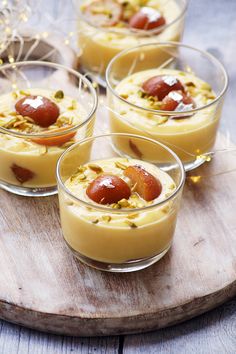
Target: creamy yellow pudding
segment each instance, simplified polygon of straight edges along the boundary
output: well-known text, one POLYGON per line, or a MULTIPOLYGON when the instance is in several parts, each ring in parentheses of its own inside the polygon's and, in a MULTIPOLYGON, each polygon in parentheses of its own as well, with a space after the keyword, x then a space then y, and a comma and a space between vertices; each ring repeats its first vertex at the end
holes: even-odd
POLYGON ((176 186, 173 180, 168 174, 152 164, 135 159, 117 158, 111 158, 103 160, 97 160, 79 167, 75 173, 65 181, 64 185, 71 194, 80 200, 90 204, 86 205, 72 198, 59 188, 61 221, 64 237, 68 245, 78 254, 100 262, 111 263, 121 263, 155 256, 169 249, 174 233, 179 200, 180 196, 164 201, 175 192, 176 186), (102 185, 105 190, 108 200, 116 190, 116 186, 113 180, 105 179, 108 175, 120 180, 124 185, 120 189, 117 201, 113 203, 106 203, 103 198, 98 203, 91 199, 91 191, 94 183, 102 179, 102 185), (134 183, 133 176, 126 171, 134 169, 139 182, 134 183), (131 190, 128 196, 119 200, 119 196, 124 196, 126 187, 131 190), (144 194, 140 194, 144 184, 146 189, 144 194), (100 210, 96 207, 102 204, 104 208, 100 210), (136 208, 145 208, 140 211, 136 208), (139 184, 140 178, 143 183, 139 184), (161 205, 156 204, 164 202, 161 205))
MULTIPOLYGON (((111 91, 108 91, 108 102, 110 110, 110 124, 112 132, 119 132, 137 134, 149 137, 162 142, 172 149, 180 158, 182 162, 187 163, 196 159, 196 157, 202 155, 207 152, 211 151, 215 141, 220 115, 220 111, 214 105, 203 108, 215 99, 215 94, 210 85, 199 78, 192 73, 169 69, 153 69, 144 71, 138 72, 125 78, 116 86, 114 90, 123 100, 118 99, 111 91), (164 92, 160 99, 156 96, 148 94, 144 89, 144 83, 147 81, 151 89, 155 91, 154 85, 149 80, 158 76, 162 77, 170 87, 168 95, 164 92), (190 111, 196 108, 202 108, 194 113, 190 113, 184 116, 184 111, 190 111), (176 90, 172 90, 171 86, 177 83, 176 90), (173 107, 168 105, 173 102, 177 104, 173 107), (179 114, 174 113, 183 111, 183 115, 179 114), (184 96, 185 105, 181 100, 184 96), (167 110, 169 115, 164 115, 167 110), (173 114, 169 113, 173 110, 173 114), (161 109, 162 112, 158 114, 161 109)), ((145 154, 151 158, 152 152, 145 151, 145 154)), ((142 153, 142 145, 139 146, 140 153, 142 153)))
MULTIPOLYGON (((156 1, 152 0, 130 0, 126 1, 122 0, 89 0, 83 2, 80 11, 82 16, 79 20, 78 24, 79 36, 79 46, 81 53, 79 60, 85 70, 96 72, 103 76, 106 68, 109 62, 112 58, 123 50, 137 45, 151 43, 155 41, 161 42, 170 41, 180 41, 184 26, 181 6, 179 1, 173 0, 160 0, 156 1), (135 16, 141 13, 141 21, 139 18, 135 21, 135 16), (145 16, 149 19, 145 23, 145 16), (178 17, 180 18, 175 22, 178 17)), ((153 47, 146 50, 149 60, 157 62, 157 57, 160 56, 160 63, 164 61, 166 53, 153 47)), ((119 69, 124 71, 124 66, 128 68, 135 57, 131 52, 119 69)))
MULTIPOLYGON (((39 88, 32 88, 22 91, 16 91, 6 94, 0 96, 0 126, 8 130, 10 134, 1 132, 0 135, 0 158, 1 162, 0 175, 0 181, 13 185, 32 188, 42 188, 56 186, 55 172, 57 160, 67 147, 74 143, 77 139, 86 137, 86 127, 76 131, 68 133, 66 130, 81 123, 86 119, 87 113, 85 109, 72 98, 64 95, 63 91, 52 91, 39 88), (58 109, 58 117, 52 125, 45 122, 43 127, 37 123, 31 118, 16 111, 16 103, 22 100, 21 108, 29 107, 33 110, 37 109, 45 99, 49 100, 54 109, 58 109), (28 138, 25 134, 23 138, 12 135, 13 133, 34 134, 36 133, 45 134, 45 138, 28 138), (49 137, 50 132, 55 132, 62 134, 56 137, 49 137)), ((49 109, 47 118, 50 119, 49 109)), ((40 113, 38 118, 41 119, 40 113)))

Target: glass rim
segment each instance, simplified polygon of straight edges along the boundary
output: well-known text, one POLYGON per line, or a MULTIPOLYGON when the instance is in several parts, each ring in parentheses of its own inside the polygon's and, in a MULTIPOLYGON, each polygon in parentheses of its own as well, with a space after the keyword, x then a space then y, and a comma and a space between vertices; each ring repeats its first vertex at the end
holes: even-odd
POLYGON ((11 135, 22 138, 45 138, 62 136, 72 132, 76 131, 88 123, 91 119, 96 111, 98 103, 98 99, 96 91, 91 82, 83 75, 75 70, 64 65, 51 62, 39 61, 35 61, 21 61, 9 64, 5 64, 0 67, 0 74, 4 70, 13 68, 17 66, 37 66, 35 65, 41 66, 45 66, 53 68, 62 69, 74 75, 87 85, 93 97, 93 106, 89 113, 88 111, 87 117, 82 123, 78 124, 67 129, 66 127, 60 133, 56 128, 57 132, 52 132, 47 131, 46 133, 40 132, 42 133, 26 133, 16 132, 6 128, 0 126, 0 133, 11 135))
POLYGON ((221 99, 224 95, 228 87, 229 81, 228 75, 226 70, 223 64, 213 55, 208 52, 189 45, 177 42, 171 41, 167 41, 165 42, 155 42, 143 44, 126 49, 122 51, 112 58, 107 67, 106 71, 105 76, 107 87, 116 98, 125 103, 137 109, 142 110, 145 112, 152 113, 157 115, 178 116, 184 116, 195 113, 202 110, 207 108, 213 105, 221 99), (149 46, 173 46, 186 48, 197 52, 206 57, 213 62, 219 67, 223 74, 224 80, 224 84, 223 88, 214 100, 207 104, 203 106, 196 108, 184 111, 172 111, 158 110, 146 108, 136 105, 133 103, 129 102, 123 98, 118 94, 116 92, 113 88, 110 83, 109 76, 113 65, 115 61, 127 53, 142 47, 146 47, 149 46))
POLYGON ((175 197, 181 190, 185 183, 186 173, 182 162, 178 156, 168 147, 162 143, 153 139, 134 134, 122 133, 108 133, 94 136, 86 138, 74 144, 65 150, 60 157, 57 162, 56 171, 56 177, 58 186, 60 186, 66 194, 70 196, 72 199, 86 207, 92 208, 101 211, 116 213, 124 214, 131 213, 135 213, 150 210, 156 207, 158 207, 164 204, 175 197), (141 208, 129 209, 131 210, 123 209, 125 210, 119 209, 115 209, 87 202, 75 196, 65 185, 61 178, 60 172, 60 168, 63 160, 66 155, 71 151, 75 149, 80 145, 88 142, 94 140, 101 138, 111 137, 116 136, 137 138, 141 140, 145 140, 160 146, 169 152, 178 164, 181 172, 181 179, 176 189, 173 193, 164 200, 158 202, 152 205, 149 205, 141 208))
POLYGON ((149 30, 137 30, 139 29, 134 30, 126 29, 126 32, 122 32, 122 33, 114 29, 110 29, 110 27, 107 27, 109 28, 94 25, 94 24, 86 19, 86 16, 83 15, 81 9, 77 10, 78 17, 91 27, 98 29, 103 32, 113 33, 118 34, 123 34, 124 36, 128 36, 133 35, 138 37, 141 36, 145 37, 149 37, 153 35, 157 35, 159 34, 167 28, 171 26, 175 23, 179 21, 185 14, 187 10, 188 6, 189 0, 180 0, 184 2, 184 3, 183 7, 179 14, 174 20, 167 24, 161 26, 157 29, 149 30))

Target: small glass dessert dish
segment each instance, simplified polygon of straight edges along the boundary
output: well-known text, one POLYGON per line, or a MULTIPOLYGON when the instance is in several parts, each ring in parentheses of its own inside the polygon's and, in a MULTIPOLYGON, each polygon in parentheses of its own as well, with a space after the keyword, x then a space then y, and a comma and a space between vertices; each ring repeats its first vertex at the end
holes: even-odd
POLYGON ((61 222, 64 238, 67 244, 77 258, 88 265, 101 270, 113 272, 128 272, 135 271, 145 268, 161 259, 169 249, 172 243, 185 177, 184 169, 180 160, 171 150, 155 140, 135 135, 123 134, 105 134, 83 140, 68 148, 59 159, 57 166, 57 176, 61 222), (154 159, 149 157, 149 150, 153 151, 154 159))
POLYGON ((61 154, 71 145, 77 141, 92 135, 97 103, 97 97, 96 92, 90 82, 80 74, 73 70, 57 64, 46 62, 30 61, 28 62, 19 62, 2 66, 0 70, 0 80, 1 84, 0 95, 0 159, 1 163, 0 174, 0 187, 13 193, 25 196, 47 196, 57 193, 56 176, 56 163, 61 154))
MULTIPOLYGON (((140 44, 149 43, 155 41, 180 41, 181 39, 184 27, 184 20, 187 7, 187 0, 130 0, 126 1, 122 0, 86 0, 84 1, 76 1, 78 16, 78 44, 81 51, 79 59, 83 71, 91 74, 95 80, 104 86, 105 82, 104 77, 106 68, 110 60, 121 51, 140 44)), ((128 66, 134 60, 131 51, 130 56, 123 65, 128 66)), ((149 57, 151 58, 154 53, 150 50, 149 57)))
POLYGON ((126 50, 119 54, 110 62, 106 73, 108 104, 111 132, 122 132, 143 135, 159 141, 165 144, 177 154, 184 164, 186 170, 194 169, 205 162, 214 145, 222 109, 223 100, 228 84, 228 79, 226 71, 220 62, 210 54, 183 44, 170 43, 156 43, 143 45, 126 50), (130 67, 119 70, 125 60, 130 57, 131 52, 135 60, 130 67), (150 51, 154 52, 156 47, 157 62, 148 59, 150 51))

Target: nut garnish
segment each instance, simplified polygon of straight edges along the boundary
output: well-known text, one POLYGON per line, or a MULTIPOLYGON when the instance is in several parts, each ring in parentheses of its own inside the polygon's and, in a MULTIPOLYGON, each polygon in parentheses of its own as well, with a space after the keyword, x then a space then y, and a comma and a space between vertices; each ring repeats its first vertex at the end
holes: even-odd
POLYGON ((77 176, 79 181, 83 181, 86 180, 87 177, 86 176, 84 173, 82 173, 77 176))
POLYGON ((130 205, 129 201, 126 199, 124 198, 120 200, 120 202, 119 200, 117 204, 121 206, 122 207, 129 207, 130 205))
POLYGON ((195 89, 196 85, 192 82, 188 82, 184 84, 188 87, 194 87, 195 89))
POLYGON ((121 97, 125 99, 126 99, 130 96, 127 94, 120 94, 120 98, 121 97))
POLYGON ((31 94, 23 90, 21 90, 18 92, 22 95, 26 96, 30 96, 31 94))
POLYGON ((54 94, 54 98, 59 99, 60 100, 64 98, 64 92, 61 90, 60 90, 56 91, 56 93, 54 94))
POLYGON ((126 223, 132 228, 137 228, 138 226, 136 224, 129 220, 125 220, 125 224, 126 223))
POLYGON ((102 220, 106 222, 110 222, 112 218, 110 217, 112 216, 107 215, 103 215, 102 218, 102 220))
POLYGON ((118 161, 116 161, 115 164, 116 167, 121 169, 124 170, 128 167, 128 166, 118 161))
POLYGON ((121 209, 121 207, 118 203, 114 203, 110 205, 112 206, 111 207, 114 209, 121 209))
POLYGON ((59 128, 63 126, 70 125, 72 124, 72 117, 68 117, 60 116, 55 123, 55 126, 59 127, 59 128))
POLYGON ((89 164, 88 166, 90 170, 91 170, 98 174, 103 172, 103 170, 99 165, 95 164, 89 164))
POLYGON ((92 221, 93 224, 96 224, 100 221, 97 219, 93 220, 92 221))
POLYGON ((77 107, 77 101, 73 99, 71 103, 71 106, 70 106, 66 109, 71 110, 75 110, 77 107))
POLYGON ((77 167, 75 174, 81 173, 85 171, 86 169, 86 167, 81 165, 77 167))
POLYGON ((12 96, 15 100, 16 99, 18 98, 18 94, 16 92, 12 92, 12 96))

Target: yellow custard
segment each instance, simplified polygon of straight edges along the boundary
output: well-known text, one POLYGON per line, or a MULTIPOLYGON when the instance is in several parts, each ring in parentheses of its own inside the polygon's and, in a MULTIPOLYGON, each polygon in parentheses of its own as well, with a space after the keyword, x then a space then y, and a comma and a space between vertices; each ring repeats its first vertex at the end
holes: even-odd
POLYGON ((66 148, 72 144, 77 140, 86 136, 86 127, 79 131, 67 141, 63 144, 59 146, 48 146, 36 143, 30 139, 13 136, 10 132, 33 133, 39 133, 43 134, 45 131, 63 128, 64 126, 71 127, 80 124, 86 119, 87 113, 85 109, 72 98, 67 96, 59 99, 55 97, 56 92, 39 88, 32 88, 24 91, 17 91, 0 96, 0 126, 4 127, 9 129, 9 134, 0 133, 0 158, 1 162, 0 175, 0 180, 13 185, 19 185, 24 187, 37 188, 42 188, 56 185, 55 172, 57 160, 66 148), (60 110, 60 114, 55 123, 47 128, 43 128, 35 124, 31 121, 25 121, 23 117, 17 114, 15 110, 15 105, 18 100, 28 95, 41 96, 45 97, 56 103, 60 110), (21 170, 19 172, 19 167, 30 171, 29 178, 26 182, 22 182, 21 170), (18 179, 13 171, 19 174, 18 179))
MULTIPOLYGON (((162 31, 156 34, 150 31, 146 31, 146 35, 139 35, 131 31, 126 27, 122 27, 121 23, 116 24, 116 26, 97 28, 92 26, 81 18, 78 23, 79 37, 79 47, 81 50, 81 54, 80 59, 83 66, 86 70, 99 73, 100 75, 104 75, 106 67, 111 59, 121 51, 128 48, 143 44, 151 43, 155 41, 161 42, 172 41, 180 41, 184 25, 183 18, 172 24, 181 14, 181 8, 175 0, 158 0, 160 1, 149 0, 145 1, 145 5, 142 0, 131 0, 125 2, 129 4, 131 8, 140 9, 143 5, 159 11, 165 18, 168 26, 162 31)), ((166 55, 160 50, 158 54, 156 48, 148 49, 148 53, 149 60, 156 60, 157 54, 160 56, 160 62, 163 62, 163 55, 166 55)), ((124 71, 124 65, 128 68, 133 59, 133 55, 131 53, 129 59, 126 55, 125 61, 120 69, 124 71)), ((81 10, 83 15, 83 9, 94 0, 84 1, 81 10)), ((124 3, 124 0, 120 0, 119 3, 124 3)))
POLYGON ((197 108, 202 107, 210 103, 215 99, 215 95, 210 86, 192 73, 182 72, 177 70, 167 69, 153 69, 136 73, 125 78, 116 86, 115 91, 119 96, 124 98, 127 102, 122 102, 110 92, 108 92, 108 102, 110 110, 110 124, 112 132, 122 132, 136 134, 140 134, 162 142, 172 149, 180 158, 184 162, 188 162, 194 160, 198 156, 203 154, 211 150, 214 144, 220 116, 220 111, 213 105, 207 108, 202 109, 181 119, 176 117, 173 110, 173 116, 169 117, 164 114, 158 116, 158 113, 142 110, 143 108, 155 110, 160 109, 160 102, 142 96, 141 88, 143 83, 150 78, 159 75, 172 76, 179 79, 184 85, 186 90, 193 98, 197 108), (141 108, 137 108, 127 103, 133 104, 141 108))
POLYGON ((165 172, 153 165, 149 163, 134 159, 114 158, 103 160, 99 160, 79 167, 76 173, 66 180, 65 186, 74 196, 81 200, 90 204, 89 207, 72 199, 59 189, 59 193, 61 220, 64 237, 69 246, 79 254, 101 262, 114 263, 120 263, 132 260, 154 256, 159 254, 170 247, 174 232, 180 196, 167 201, 161 205, 155 205, 164 201, 175 192, 176 186, 172 178, 165 172), (160 180, 162 187, 161 193, 156 199, 148 202, 142 199, 134 190, 129 199, 123 199, 117 203, 111 205, 107 205, 107 211, 96 209, 99 204, 92 201, 86 194, 86 189, 91 181, 92 181, 100 174, 113 174, 123 179, 128 184, 132 183, 124 174, 124 169, 132 165, 138 165, 143 167, 147 171, 160 180), (139 212, 136 208, 145 208, 139 212))

